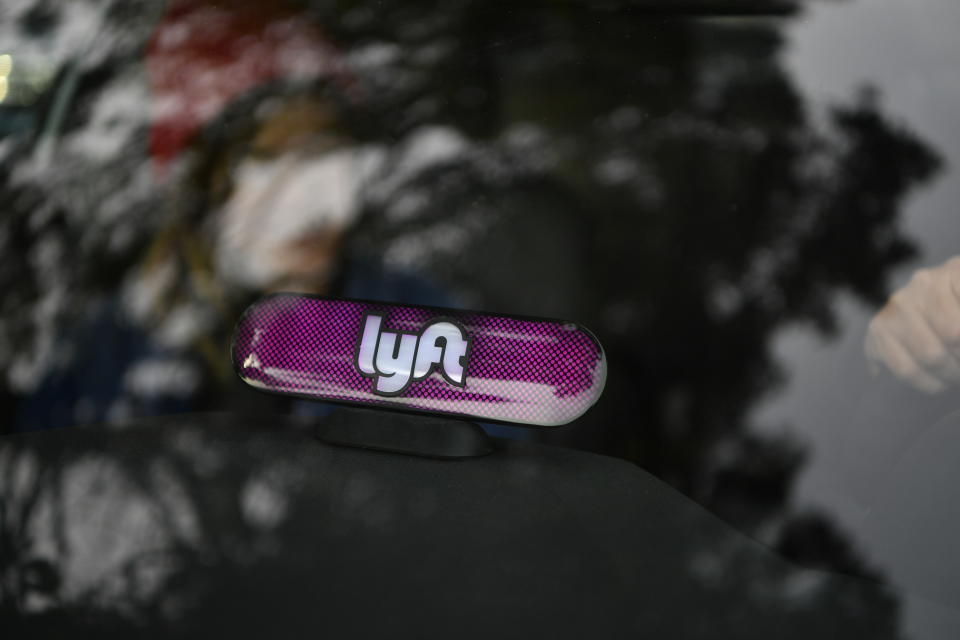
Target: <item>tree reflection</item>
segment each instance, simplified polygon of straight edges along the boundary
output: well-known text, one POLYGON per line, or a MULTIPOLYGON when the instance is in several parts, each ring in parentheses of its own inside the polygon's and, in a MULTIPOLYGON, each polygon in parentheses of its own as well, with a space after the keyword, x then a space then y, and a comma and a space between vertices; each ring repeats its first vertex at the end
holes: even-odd
MULTIPOLYGON (((784 377, 768 348, 774 332, 790 323, 810 323, 827 336, 834 329, 833 300, 843 290, 875 303, 884 299, 891 270, 913 254, 897 223, 902 199, 936 173, 939 161, 929 145, 883 115, 877 90, 865 90, 817 122, 781 64, 782 23, 763 19, 680 19, 628 7, 591 13, 575 3, 510 8, 457 0, 437 11, 420 1, 301 3, 303 20, 316 20, 344 52, 359 112, 352 136, 385 150, 383 169, 364 194, 363 215, 347 237, 344 265, 355 258, 430 275, 471 307, 575 319, 597 330, 610 358, 609 384, 603 400, 570 431, 548 437, 631 460, 794 559, 850 574, 874 576, 825 519, 790 515, 790 490, 805 453, 798 442, 759 435, 747 421, 748 410, 784 377), (429 163, 410 149, 433 150, 429 163)), ((64 124, 55 163, 37 163, 41 133, 8 140, 2 189, 11 214, 0 220, 3 248, 0 346, 12 389, 24 397, 52 369, 65 364, 77 340, 66 328, 90 300, 114 293, 167 222, 164 201, 205 197, 188 181, 161 193, 153 184, 145 149, 147 118, 142 74, 127 63, 149 35, 138 13, 115 2, 104 13, 108 37, 78 72, 75 106, 64 124), (129 120, 108 117, 110 108, 130 103, 129 120), (116 138, 104 153, 106 131, 116 138)), ((164 540, 158 549, 139 550, 118 573, 139 612, 186 606, 157 599, 149 584, 186 594, 174 566, 228 567, 271 543, 257 528, 296 517, 286 472, 248 468, 217 458, 219 447, 209 443, 212 466, 228 465, 230 479, 209 505, 190 502, 208 498, 197 452, 166 455, 157 466, 110 462, 110 450, 98 453, 130 495, 142 492, 164 540)), ((887 597, 865 589, 843 613, 875 620, 875 637, 895 636, 896 607, 887 597)), ((197 406, 232 406, 237 397, 206 369, 197 390, 197 406)), ((217 321, 210 333, 224 341, 242 300, 204 300, 217 321)), ((45 564, 27 570, 32 591, 60 594, 45 564)), ((58 24, 51 6, 45 24, 58 24)), ((4 543, 20 552, 15 535, 4 543)))

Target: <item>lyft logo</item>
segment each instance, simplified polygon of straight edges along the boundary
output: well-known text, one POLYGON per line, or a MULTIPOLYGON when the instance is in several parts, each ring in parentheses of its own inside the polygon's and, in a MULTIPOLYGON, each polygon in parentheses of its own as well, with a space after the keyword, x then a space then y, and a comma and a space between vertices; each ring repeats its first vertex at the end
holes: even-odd
POLYGON ((466 372, 470 349, 470 340, 465 331, 460 325, 448 319, 436 319, 427 324, 419 333, 383 330, 383 315, 367 314, 364 318, 362 335, 358 346, 356 360, 359 371, 365 376, 375 378, 374 392, 380 395, 393 396, 403 393, 412 382, 426 378, 436 368, 450 384, 461 387, 465 386, 466 372))

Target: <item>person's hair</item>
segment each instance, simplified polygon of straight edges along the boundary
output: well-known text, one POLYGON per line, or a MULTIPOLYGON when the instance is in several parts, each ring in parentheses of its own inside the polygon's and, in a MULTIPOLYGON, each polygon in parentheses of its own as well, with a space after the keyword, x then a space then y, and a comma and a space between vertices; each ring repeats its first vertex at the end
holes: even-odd
POLYGON ((277 154, 308 137, 322 133, 344 144, 354 143, 363 138, 360 122, 362 118, 355 105, 348 105, 340 93, 329 83, 294 84, 277 82, 260 86, 231 103, 220 115, 197 134, 185 152, 187 164, 184 183, 180 187, 193 191, 191 217, 205 217, 227 198, 232 189, 230 170, 243 157, 277 154))
MULTIPOLYGON (((357 143, 357 115, 328 83, 295 84, 273 83, 258 87, 233 102, 214 120, 196 134, 184 152, 171 191, 165 219, 144 253, 138 267, 139 277, 157 280, 150 300, 138 319, 150 325, 161 324, 169 311, 185 303, 201 305, 212 310, 220 320, 228 323, 247 299, 237 299, 237 292, 228 290, 216 277, 211 239, 212 215, 223 205, 233 189, 233 169, 244 157, 278 155, 291 147, 322 135, 333 146, 357 143)), ((211 351, 211 345, 199 345, 201 352, 211 351)))

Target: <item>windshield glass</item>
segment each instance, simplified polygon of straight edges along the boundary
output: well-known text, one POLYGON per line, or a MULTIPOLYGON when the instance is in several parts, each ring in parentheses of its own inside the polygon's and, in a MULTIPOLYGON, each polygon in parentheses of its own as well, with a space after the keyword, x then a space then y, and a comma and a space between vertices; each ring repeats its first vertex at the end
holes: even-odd
MULTIPOLYGON (((808 2, 747 0, 521 3, 382 1, 15 1, 0 8, 0 252, 0 393, 6 434, 99 424, 135 430, 142 419, 207 411, 318 421, 330 410, 325 405, 258 394, 237 381, 228 356, 235 322, 245 307, 264 294, 283 291, 564 319, 590 327, 604 347, 608 369, 605 393, 592 409, 567 427, 536 430, 485 424, 492 435, 622 458, 659 479, 655 492, 677 492, 793 565, 883 585, 864 615, 882 628, 870 637, 955 637, 960 628, 960 562, 953 546, 960 527, 955 491, 960 445, 960 185, 953 173, 960 150, 957 23, 960 9, 953 0, 808 2)), ((0 590, 0 608, 30 612, 63 605, 92 585, 88 571, 59 567, 55 551, 0 557, 0 572, 16 570, 35 556, 60 579, 0 590), (32 609, 30 588, 57 596, 32 609)), ((252 497, 254 518, 281 518, 275 469, 252 497)), ((9 489, 35 454, 30 447, 0 457, 9 489)))

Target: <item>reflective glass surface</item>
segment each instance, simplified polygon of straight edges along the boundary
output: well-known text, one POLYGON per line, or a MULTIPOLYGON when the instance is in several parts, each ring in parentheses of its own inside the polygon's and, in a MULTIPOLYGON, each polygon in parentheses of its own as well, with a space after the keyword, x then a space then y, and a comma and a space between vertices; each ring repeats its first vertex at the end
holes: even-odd
MULTIPOLYGON (((231 333, 242 310, 264 294, 285 291, 569 320, 595 331, 607 357, 607 387, 598 403, 569 426, 541 432, 488 425, 514 451, 599 453, 643 476, 643 495, 713 515, 728 535, 766 560, 737 575, 737 555, 694 534, 676 536, 676 584, 736 584, 695 601, 706 611, 760 611, 775 593, 785 612, 809 608, 844 621, 848 637, 951 638, 960 633, 960 561, 956 552, 960 446, 960 185, 954 173, 960 153, 959 6, 953 1, 640 0, 633 2, 224 1, 10 0, 0 8, 0 406, 0 614, 24 624, 75 624, 80 610, 112 629, 155 628, 219 607, 204 589, 243 570, 240 548, 286 563, 304 548, 277 532, 296 518, 292 486, 333 493, 340 525, 354 515, 374 530, 387 530, 398 501, 296 463, 246 463, 230 433, 185 416, 209 410, 236 416, 238 434, 275 419, 274 439, 328 414, 328 405, 259 394, 238 381, 230 360, 231 333), (111 544, 95 514, 87 529, 69 515, 113 505, 129 520, 135 545, 111 544), (139 527, 156 516, 170 527, 153 541, 139 527), (115 443, 140 434, 156 451, 115 443), (151 430, 158 420, 170 429, 169 442, 151 430)), ((634 527, 636 545, 653 544, 619 497, 615 512, 591 511, 593 525, 634 527)), ((589 465, 575 466, 584 487, 604 475, 589 465)), ((677 637, 704 635, 676 612, 677 637)), ((622 589, 640 589, 629 562, 622 589)), ((663 519, 679 532, 687 516, 663 519)))

